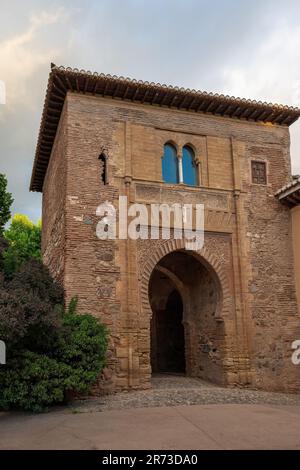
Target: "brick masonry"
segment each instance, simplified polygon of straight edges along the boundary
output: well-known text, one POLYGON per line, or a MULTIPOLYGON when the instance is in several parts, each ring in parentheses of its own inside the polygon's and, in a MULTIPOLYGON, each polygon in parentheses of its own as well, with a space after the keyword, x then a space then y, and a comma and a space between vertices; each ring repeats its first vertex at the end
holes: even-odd
POLYGON ((165 270, 163 258, 168 254, 173 271, 182 281, 183 296, 195 298, 194 302, 186 301, 185 310, 190 312, 190 328, 185 327, 187 372, 222 384, 250 386, 268 390, 300 390, 300 370, 291 363, 291 342, 300 338, 300 321, 296 298, 291 233, 291 213, 274 198, 275 192, 290 180, 289 131, 287 127, 214 116, 68 92, 43 186, 43 256, 53 275, 63 284, 67 302, 76 294, 79 298, 79 310, 90 312, 109 326, 110 342, 106 367, 95 391, 150 387, 151 374, 150 349, 150 323, 152 312, 149 300, 149 284, 156 265, 160 263, 165 270), (110 201, 117 207, 119 195, 127 195, 130 202, 140 202, 148 205, 152 202, 205 203, 205 246, 199 253, 185 253, 189 268, 185 271, 175 262, 178 251, 184 248, 180 240, 123 240, 101 241, 96 236, 97 215, 95 210, 102 202, 110 201), (193 147, 198 165, 200 187, 194 188, 183 185, 167 185, 162 182, 161 161, 164 143, 171 141, 179 151, 186 143, 193 147), (251 184, 251 159, 266 161, 268 181, 266 186, 251 184), (108 184, 104 185, 101 179, 101 163, 98 158, 104 147, 108 155, 108 184), (202 289, 202 301, 191 294, 202 289), (209 289, 213 291, 209 299, 209 289))

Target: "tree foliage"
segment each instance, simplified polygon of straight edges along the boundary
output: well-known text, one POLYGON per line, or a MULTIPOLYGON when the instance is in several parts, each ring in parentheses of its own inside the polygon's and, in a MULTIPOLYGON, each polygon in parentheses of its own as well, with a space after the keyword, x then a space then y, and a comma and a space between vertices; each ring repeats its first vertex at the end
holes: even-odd
POLYGON ((13 202, 12 194, 7 191, 7 179, 5 175, 0 173, 0 236, 2 236, 4 231, 4 227, 5 225, 9 220, 11 216, 10 208, 13 202))
POLYGON ((15 273, 11 280, 4 282, 0 290, 0 338, 6 342, 8 348, 19 349, 25 347, 34 350, 43 350, 53 339, 52 337, 56 327, 59 323, 61 315, 61 310, 60 306, 63 301, 63 290, 58 284, 54 282, 50 276, 47 268, 40 261, 32 260, 23 264, 19 272, 15 273))
POLYGON ((6 275, 10 276, 26 261, 30 259, 41 259, 41 221, 35 224, 25 215, 19 214, 15 214, 9 227, 9 228, 4 231, 4 236, 8 243, 8 246, 3 253, 3 269, 6 275))

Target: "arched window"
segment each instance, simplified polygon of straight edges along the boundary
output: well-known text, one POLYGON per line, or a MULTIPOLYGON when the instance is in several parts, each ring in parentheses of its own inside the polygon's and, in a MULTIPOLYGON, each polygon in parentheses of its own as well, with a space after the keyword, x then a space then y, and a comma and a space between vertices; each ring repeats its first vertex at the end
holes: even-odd
POLYGON ((162 160, 162 174, 163 180, 167 183, 175 184, 179 182, 178 161, 176 150, 173 145, 168 143, 164 145, 164 154, 162 160))
POLYGON ((191 147, 187 146, 185 146, 184 148, 183 146, 182 159, 183 181, 184 184, 195 186, 197 185, 197 169, 195 161, 195 156, 193 151, 191 147))

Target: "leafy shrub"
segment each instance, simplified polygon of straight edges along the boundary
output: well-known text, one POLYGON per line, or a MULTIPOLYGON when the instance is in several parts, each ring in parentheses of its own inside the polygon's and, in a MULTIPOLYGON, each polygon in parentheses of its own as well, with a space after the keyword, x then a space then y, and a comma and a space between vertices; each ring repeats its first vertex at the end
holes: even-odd
MULTIPOLYGON (((20 350, 16 348, 8 351, 7 365, 0 368, 0 409, 19 408, 32 411, 40 411, 52 404, 66 402, 71 393, 80 393, 87 392, 91 386, 96 380, 104 365, 107 346, 107 328, 92 316, 87 314, 80 315, 76 313, 76 301, 72 299, 67 312, 63 314, 59 325, 52 325, 51 335, 51 341, 44 346, 44 352, 35 352, 41 347, 34 344, 32 336, 28 342, 33 350, 26 349, 20 350)), ((31 330, 27 329, 25 340, 31 330)))
POLYGON ((53 340, 57 328, 61 319, 61 309, 58 305, 62 303, 63 297, 63 291, 60 286, 53 281, 49 274, 48 270, 40 261, 32 260, 23 265, 19 271, 13 276, 12 280, 4 283, 0 289, 0 338, 6 342, 8 347, 12 347, 20 349, 25 347, 31 350, 45 350, 53 340))
POLYGON ((54 403, 58 403, 64 401, 64 394, 65 390, 64 386, 65 382, 70 376, 70 367, 46 356, 29 351, 25 350, 9 360, 6 366, 0 368, 0 381, 1 385, 0 392, 0 409, 7 410, 11 408, 17 408, 34 412, 41 411, 46 407, 54 403))
POLYGON ((88 314, 72 314, 68 313, 64 315, 58 341, 52 356, 72 368, 72 381, 76 379, 76 391, 81 392, 87 391, 87 386, 96 381, 100 371, 103 369, 105 362, 105 356, 107 348, 107 328, 94 317, 88 314))

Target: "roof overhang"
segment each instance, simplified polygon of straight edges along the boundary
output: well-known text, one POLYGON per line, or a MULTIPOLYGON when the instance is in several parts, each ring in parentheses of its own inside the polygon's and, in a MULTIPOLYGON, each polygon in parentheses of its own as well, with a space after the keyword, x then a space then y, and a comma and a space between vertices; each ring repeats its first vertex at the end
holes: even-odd
POLYGON ((109 97, 126 101, 184 110, 196 113, 206 113, 226 117, 288 126, 294 123, 300 116, 300 109, 281 105, 260 102, 193 90, 152 83, 134 80, 127 78, 89 72, 81 70, 61 67, 51 64, 51 71, 49 77, 35 157, 30 186, 31 191, 42 191, 43 183, 51 153, 67 91, 105 97, 109 97))
POLYGON ((276 196, 279 200, 281 202, 286 205, 287 205, 291 208, 300 205, 300 177, 295 177, 293 181, 288 184, 281 189, 276 193, 276 196))

